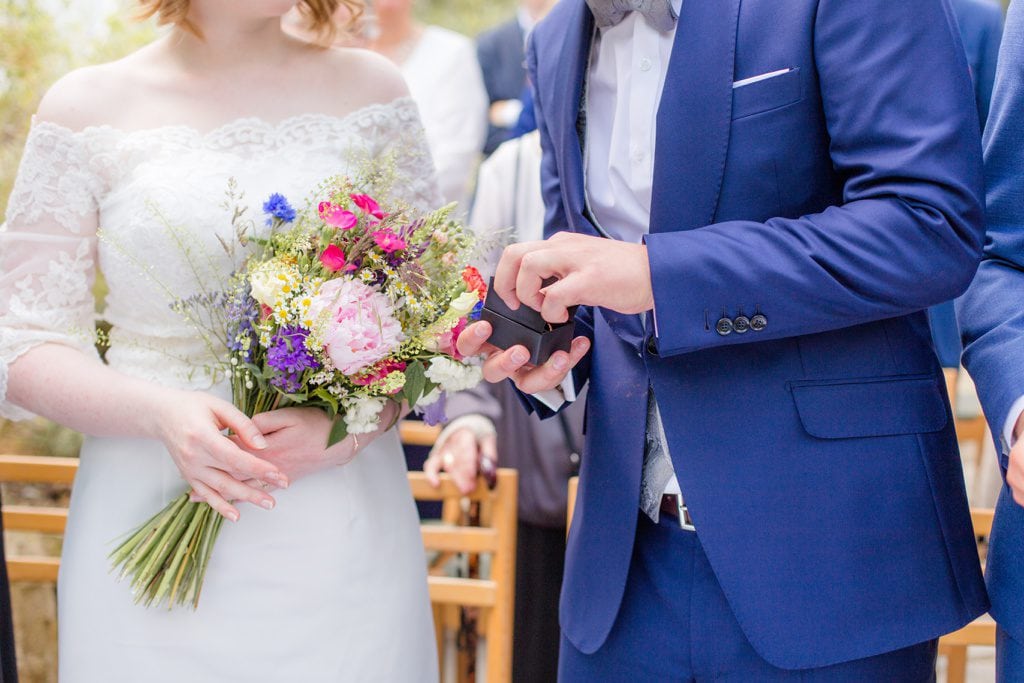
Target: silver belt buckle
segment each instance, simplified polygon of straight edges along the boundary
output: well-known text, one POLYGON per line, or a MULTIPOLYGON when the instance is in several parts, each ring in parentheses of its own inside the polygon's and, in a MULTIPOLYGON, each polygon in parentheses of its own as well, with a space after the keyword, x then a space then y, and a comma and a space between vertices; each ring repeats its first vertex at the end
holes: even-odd
POLYGON ((688 508, 680 495, 674 496, 679 514, 679 524, 681 529, 691 532, 696 532, 696 528, 693 524, 688 508))

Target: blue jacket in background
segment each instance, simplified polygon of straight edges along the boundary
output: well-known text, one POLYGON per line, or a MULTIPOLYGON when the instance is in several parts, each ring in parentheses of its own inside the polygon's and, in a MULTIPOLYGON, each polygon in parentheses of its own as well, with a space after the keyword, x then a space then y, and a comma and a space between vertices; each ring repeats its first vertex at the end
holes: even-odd
MULTIPOLYGON (((984 139, 988 221, 984 259, 970 288, 958 303, 958 313, 964 337, 964 364, 975 381, 984 411, 997 441, 999 456, 1005 477, 1008 449, 1001 436, 1013 403, 1024 393, 1024 4, 1012 2, 1008 12, 990 115, 984 139)), ((1017 641, 1024 641, 1024 509, 1015 503, 1005 482, 997 506, 986 569, 993 616, 1017 641)))

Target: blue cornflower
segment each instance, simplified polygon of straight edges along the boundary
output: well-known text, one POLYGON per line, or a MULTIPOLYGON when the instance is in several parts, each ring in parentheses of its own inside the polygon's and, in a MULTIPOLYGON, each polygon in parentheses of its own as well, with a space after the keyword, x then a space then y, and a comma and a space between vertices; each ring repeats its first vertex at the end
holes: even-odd
POLYGON ((267 225, 272 225, 274 218, 286 223, 293 221, 296 216, 296 212, 284 196, 278 193, 273 193, 263 205, 263 211, 268 214, 267 225))

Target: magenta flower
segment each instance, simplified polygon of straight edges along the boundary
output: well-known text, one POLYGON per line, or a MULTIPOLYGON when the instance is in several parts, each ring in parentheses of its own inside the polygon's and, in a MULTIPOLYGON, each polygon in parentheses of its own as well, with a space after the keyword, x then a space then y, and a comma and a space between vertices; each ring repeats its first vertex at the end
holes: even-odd
POLYGON ((365 213, 374 217, 382 221, 387 215, 381 209, 378 203, 368 195, 364 194, 351 194, 350 197, 354 204, 365 213))
POLYGON ((344 253, 341 248, 331 243, 320 255, 320 260, 323 266, 328 270, 333 272, 337 272, 343 269, 346 265, 346 261, 344 253))
POLYGON ((397 235, 389 228, 377 231, 373 234, 374 240, 377 246, 385 252, 389 254, 398 251, 406 249, 407 245, 406 241, 397 235))
POLYGON ((345 210, 342 206, 333 204, 330 202, 321 202, 318 207, 318 212, 320 217, 326 224, 341 230, 349 230, 357 225, 358 219, 355 214, 349 211, 345 210))

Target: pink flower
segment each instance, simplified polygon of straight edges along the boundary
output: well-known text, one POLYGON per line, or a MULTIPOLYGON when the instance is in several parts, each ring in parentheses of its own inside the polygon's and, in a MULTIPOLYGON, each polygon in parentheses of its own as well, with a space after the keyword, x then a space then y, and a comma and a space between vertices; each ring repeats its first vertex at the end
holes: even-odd
POLYGON ((346 210, 341 206, 333 204, 329 202, 321 202, 318 207, 318 212, 320 217, 326 224, 341 230, 348 230, 356 226, 358 219, 354 213, 346 210))
POLYGON ((346 261, 344 253, 341 248, 331 243, 320 255, 320 260, 323 266, 328 270, 335 272, 342 270, 346 265, 346 261))
POLYGON ((404 340, 401 325, 395 317, 393 305, 389 298, 372 287, 350 278, 337 278, 325 282, 311 304, 310 313, 315 321, 314 330, 324 344, 324 350, 338 371, 346 375, 354 375, 392 354, 404 340))
POLYGON ((350 197, 354 204, 365 213, 381 220, 385 218, 387 214, 384 213, 376 201, 368 195, 364 194, 351 194, 350 197))
MULTIPOLYGON (((352 382, 359 386, 369 386, 384 379, 394 372, 404 372, 407 366, 406 362, 391 360, 384 360, 376 364, 357 376, 351 378, 352 382)), ((396 393, 402 389, 396 389, 394 393, 396 393)))
POLYGON ((397 235, 389 228, 377 231, 373 235, 376 245, 386 253, 390 254, 396 251, 407 249, 407 242, 397 235))
POLYGON ((468 324, 466 318, 460 318, 456 325, 448 331, 438 336, 437 347, 439 352, 449 355, 459 361, 463 360, 463 356, 459 352, 457 348, 457 342, 459 337, 468 324))

